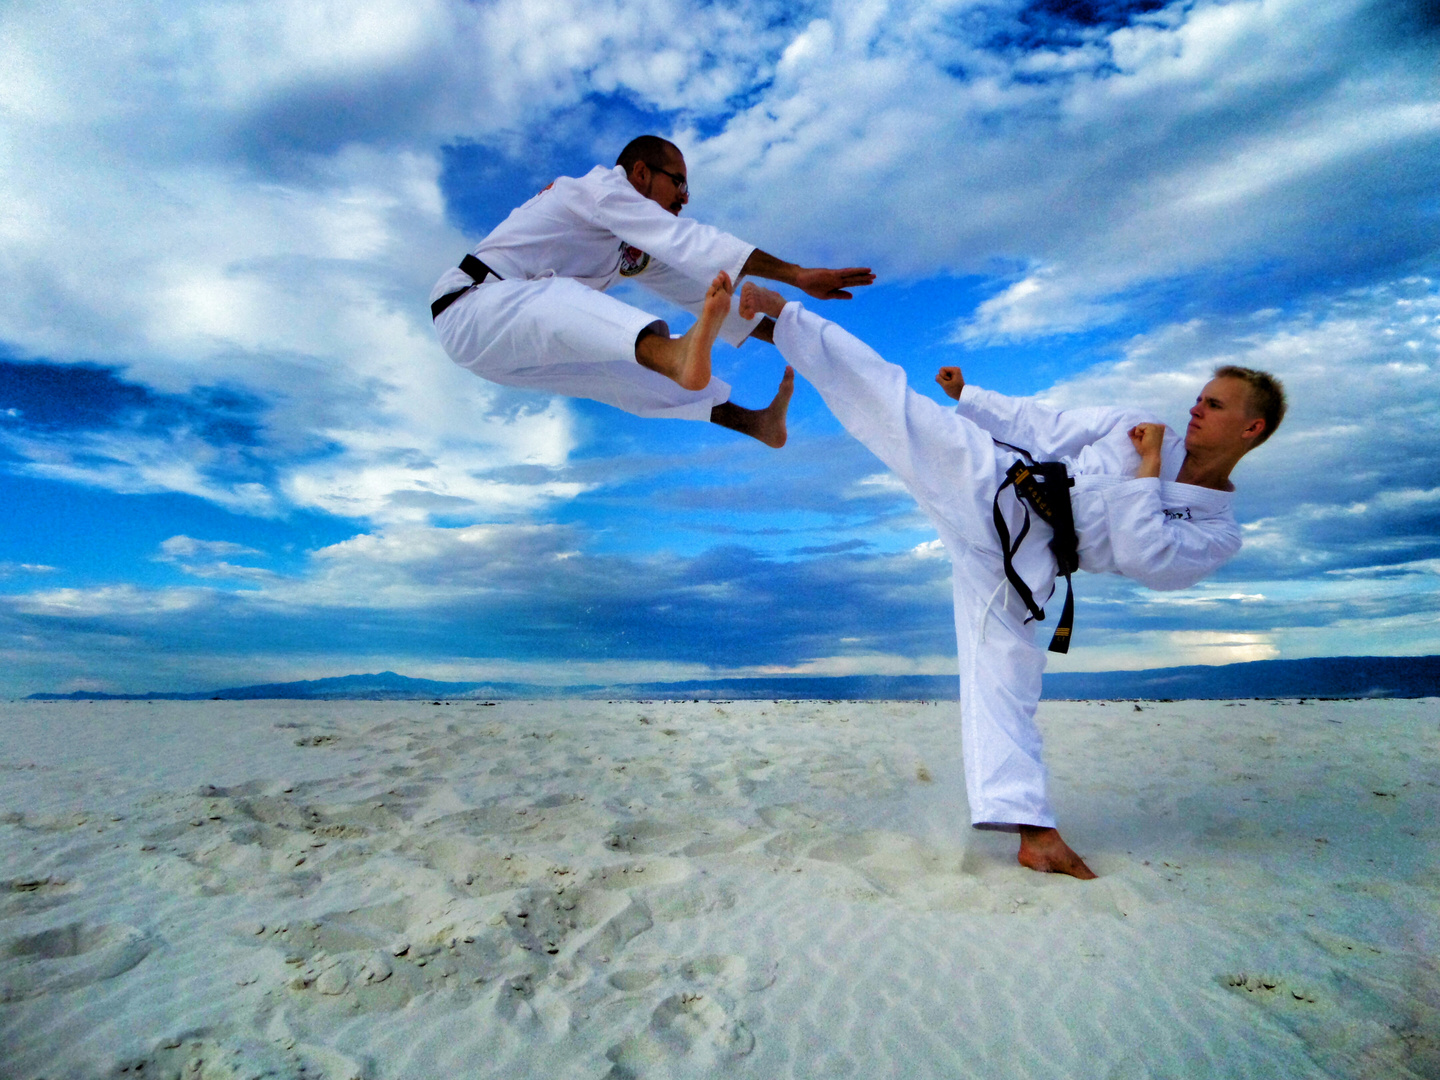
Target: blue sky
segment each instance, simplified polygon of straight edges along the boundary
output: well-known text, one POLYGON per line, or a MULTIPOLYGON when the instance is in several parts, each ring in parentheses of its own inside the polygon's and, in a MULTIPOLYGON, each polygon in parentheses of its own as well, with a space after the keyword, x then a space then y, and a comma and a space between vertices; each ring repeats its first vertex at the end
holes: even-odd
MULTIPOLYGON (((1136 401, 1177 422, 1211 367, 1229 361, 1272 369, 1290 388, 1291 414, 1280 434, 1236 472, 1245 550, 1208 583, 1169 595, 1082 574, 1075 649, 1051 670, 1095 670, 1317 655, 1440 653, 1440 113, 1435 80, 1440 21, 1433 3, 1338 0, 752 3, 388 0, 144 3, 49 1, 6 5, 0 21, 0 692, 190 690, 385 669, 434 678, 596 682, 759 674, 950 673, 954 665, 947 560, 909 498, 801 386, 792 409, 792 442, 777 453, 707 424, 639 420, 603 406, 496 388, 456 368, 435 343, 425 303, 431 283, 512 207, 558 175, 581 173, 645 130, 671 136, 687 154, 694 214, 793 262, 874 266, 880 281, 850 302, 818 305, 928 386, 938 365, 959 363, 971 382, 1064 405, 1136 401)), ((714 359, 742 405, 768 401, 782 367, 774 349, 754 341, 714 359)))

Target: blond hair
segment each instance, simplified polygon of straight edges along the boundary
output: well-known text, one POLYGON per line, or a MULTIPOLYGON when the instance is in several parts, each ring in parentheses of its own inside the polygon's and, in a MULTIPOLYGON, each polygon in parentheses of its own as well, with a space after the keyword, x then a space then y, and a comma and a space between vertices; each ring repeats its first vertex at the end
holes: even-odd
POLYGON ((1265 427, 1251 447, 1261 445, 1278 428, 1288 409, 1283 384, 1269 373, 1236 365, 1224 365, 1215 369, 1214 377, 1234 378, 1247 384, 1249 405, 1252 417, 1262 418, 1265 422, 1265 427))

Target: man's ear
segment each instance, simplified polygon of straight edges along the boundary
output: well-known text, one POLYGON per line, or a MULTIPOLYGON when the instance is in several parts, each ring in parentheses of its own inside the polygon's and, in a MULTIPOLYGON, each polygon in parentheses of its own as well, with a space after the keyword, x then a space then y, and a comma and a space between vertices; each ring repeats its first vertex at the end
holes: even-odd
POLYGON ((1249 442, 1249 446, 1253 448, 1256 444, 1255 440, 1259 439, 1266 429, 1266 420, 1262 417, 1257 417, 1249 422, 1241 432, 1242 436, 1249 442))

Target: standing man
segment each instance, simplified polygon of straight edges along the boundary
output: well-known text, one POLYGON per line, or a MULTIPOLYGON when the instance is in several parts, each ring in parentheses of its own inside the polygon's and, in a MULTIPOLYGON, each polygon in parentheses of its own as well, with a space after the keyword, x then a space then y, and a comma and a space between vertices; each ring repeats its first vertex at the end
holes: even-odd
POLYGON ((432 314, 441 343, 455 362, 494 382, 601 401, 640 416, 709 420, 778 448, 786 441, 786 412, 794 378, 788 370, 771 405, 758 411, 729 402, 730 386, 710 376, 710 349, 717 336, 739 346, 756 328, 756 318, 742 320, 729 311, 734 282, 748 274, 788 283, 817 298, 850 298, 849 289, 875 280, 869 268, 804 268, 782 261, 714 227, 678 218, 689 199, 687 166, 677 146, 656 136, 640 136, 625 147, 613 168, 597 166, 582 178, 562 177, 517 209, 480 242, 459 268, 445 272, 432 292, 432 314), (698 316, 696 324, 684 335, 673 339, 665 322, 603 293, 625 278, 633 280, 698 316))
MULTIPOLYGON (((769 290, 745 284, 739 313, 774 317, 774 340, 783 357, 816 387, 837 420, 901 478, 939 532, 951 559, 959 664, 966 783, 974 827, 1020 833, 1019 862, 1032 869, 1089 879, 1095 876, 1055 829, 1035 717, 1046 656, 1034 642, 1035 623, 1007 577, 995 517, 1001 515, 1011 536, 1021 536, 1027 512, 1011 492, 997 495, 1019 448, 1039 460, 1063 460, 1074 479, 1071 499, 1082 570, 1119 573, 1153 589, 1181 589, 1202 579, 1237 552, 1242 540, 1232 510, 1231 471, 1243 456, 1274 432, 1286 411, 1282 387, 1272 376, 1245 368, 1222 366, 1199 393, 1183 440, 1139 411, 1096 407, 1059 412, 965 384, 959 368, 943 367, 935 379, 957 404, 954 413, 907 388, 905 373, 839 327, 769 290)), ((1058 570, 1048 524, 1031 517, 1029 534, 1013 557, 1013 567, 1036 599, 1052 595, 1058 570)))

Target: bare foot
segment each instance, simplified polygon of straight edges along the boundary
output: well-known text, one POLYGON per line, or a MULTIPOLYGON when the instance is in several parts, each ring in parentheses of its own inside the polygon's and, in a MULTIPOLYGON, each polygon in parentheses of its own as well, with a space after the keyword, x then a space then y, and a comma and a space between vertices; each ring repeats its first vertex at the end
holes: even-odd
POLYGON ((772 448, 780 448, 784 446, 788 438, 787 423, 788 408, 794 389, 794 369, 787 365, 776 394, 769 406, 759 412, 756 427, 750 434, 772 448))
POLYGON ((739 313, 743 318, 749 319, 757 313, 768 315, 773 318, 779 318, 786 302, 782 296, 773 290, 756 285, 752 282, 747 281, 742 285, 739 313))
POLYGON ((708 289, 700 317, 687 333, 678 339, 659 334, 646 334, 637 341, 635 348, 636 359, 642 365, 671 379, 687 390, 696 391, 704 389, 711 381, 711 349, 730 310, 734 287, 727 273, 721 271, 708 289))
POLYGON ((686 390, 700 390, 709 384, 711 377, 711 349, 731 308, 733 285, 727 273, 721 270, 716 276, 707 292, 702 312, 697 321, 680 340, 682 351, 678 372, 672 377, 686 390))
POLYGON ((771 404, 762 410, 752 410, 727 402, 712 408, 711 421, 720 425, 750 436, 773 448, 783 447, 788 439, 787 418, 788 408, 794 388, 794 368, 787 367, 771 404))
POLYGON ((1079 856, 1067 845, 1055 828, 1020 825, 1021 840, 1017 859, 1021 865, 1039 872, 1067 874, 1081 880, 1090 880, 1097 877, 1079 856))

